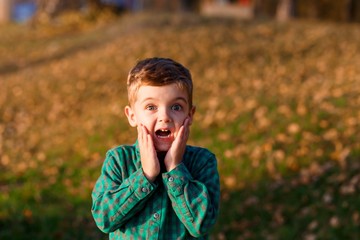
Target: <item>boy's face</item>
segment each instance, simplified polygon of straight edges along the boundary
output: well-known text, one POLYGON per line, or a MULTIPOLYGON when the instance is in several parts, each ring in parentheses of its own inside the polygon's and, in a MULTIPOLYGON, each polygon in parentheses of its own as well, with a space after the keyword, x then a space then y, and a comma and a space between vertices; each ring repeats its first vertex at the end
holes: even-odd
POLYGON ((189 123, 191 124, 195 111, 195 107, 189 107, 189 99, 186 91, 181 89, 175 84, 169 84, 171 85, 159 86, 141 86, 138 91, 135 103, 130 107, 129 105, 125 109, 125 113, 131 126, 135 127, 141 124, 146 127, 153 140, 156 151, 168 151, 177 135, 181 126, 183 125, 186 118, 189 118, 189 123))

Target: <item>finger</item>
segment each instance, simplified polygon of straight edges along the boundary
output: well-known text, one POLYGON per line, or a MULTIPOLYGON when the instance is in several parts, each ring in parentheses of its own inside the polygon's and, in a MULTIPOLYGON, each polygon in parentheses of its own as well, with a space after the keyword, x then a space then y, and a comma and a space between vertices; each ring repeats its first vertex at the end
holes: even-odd
POLYGON ((184 127, 184 131, 183 138, 186 142, 188 138, 189 137, 190 129, 189 125, 190 121, 190 119, 188 118, 186 118, 183 126, 184 127))
POLYGON ((150 144, 149 140, 151 141, 151 138, 150 140, 149 137, 150 135, 147 130, 145 126, 143 126, 144 141, 146 142, 147 147, 149 147, 149 142, 150 144))
POLYGON ((156 152, 154 146, 152 138, 150 134, 147 134, 146 138, 147 146, 147 147, 152 154, 154 154, 156 152))
POLYGON ((187 117, 184 122, 184 125, 189 126, 190 119, 188 118, 190 117, 187 117))
POLYGON ((183 138, 185 127, 183 126, 185 125, 181 126, 178 133, 176 138, 175 138, 174 142, 176 142, 176 143, 182 140, 183 138))
POLYGON ((143 136, 146 136, 147 132, 145 126, 141 125, 141 129, 143 136))
POLYGON ((138 132, 139 130, 139 142, 140 146, 142 146, 144 148, 148 148, 148 146, 147 135, 148 135, 146 127, 144 125, 140 124, 139 128, 138 132))
POLYGON ((140 147, 142 146, 143 142, 143 138, 142 129, 140 125, 137 126, 138 135, 138 139, 140 147))
POLYGON ((144 131, 144 134, 145 138, 148 148, 153 149, 154 147, 152 137, 151 135, 145 126, 143 127, 144 131))

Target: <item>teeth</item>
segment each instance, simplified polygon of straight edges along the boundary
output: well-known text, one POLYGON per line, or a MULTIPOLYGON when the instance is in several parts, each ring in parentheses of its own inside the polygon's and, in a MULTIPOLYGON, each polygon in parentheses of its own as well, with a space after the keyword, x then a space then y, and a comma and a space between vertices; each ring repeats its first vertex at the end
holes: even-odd
POLYGON ((160 129, 156 131, 156 135, 160 137, 168 137, 171 133, 171 131, 169 130, 164 129, 160 129))
POLYGON ((156 131, 166 132, 169 132, 169 130, 164 129, 160 129, 156 131))

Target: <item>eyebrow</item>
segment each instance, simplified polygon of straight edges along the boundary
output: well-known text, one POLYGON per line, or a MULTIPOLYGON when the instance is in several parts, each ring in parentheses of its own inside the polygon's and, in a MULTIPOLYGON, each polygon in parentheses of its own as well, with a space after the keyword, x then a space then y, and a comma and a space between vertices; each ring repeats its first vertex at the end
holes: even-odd
MULTIPOLYGON (((182 101, 187 104, 188 102, 186 98, 182 97, 178 97, 170 101, 175 102, 180 100, 181 101, 182 101)), ((143 103, 150 100, 158 100, 158 99, 150 97, 148 97, 141 101, 141 103, 143 103)))

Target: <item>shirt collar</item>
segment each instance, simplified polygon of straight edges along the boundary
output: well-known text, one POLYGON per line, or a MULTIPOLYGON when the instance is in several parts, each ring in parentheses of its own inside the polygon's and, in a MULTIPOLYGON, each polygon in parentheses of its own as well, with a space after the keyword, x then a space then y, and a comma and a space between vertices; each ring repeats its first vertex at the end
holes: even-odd
POLYGON ((138 140, 137 139, 133 145, 135 148, 137 153, 140 153, 138 140))

